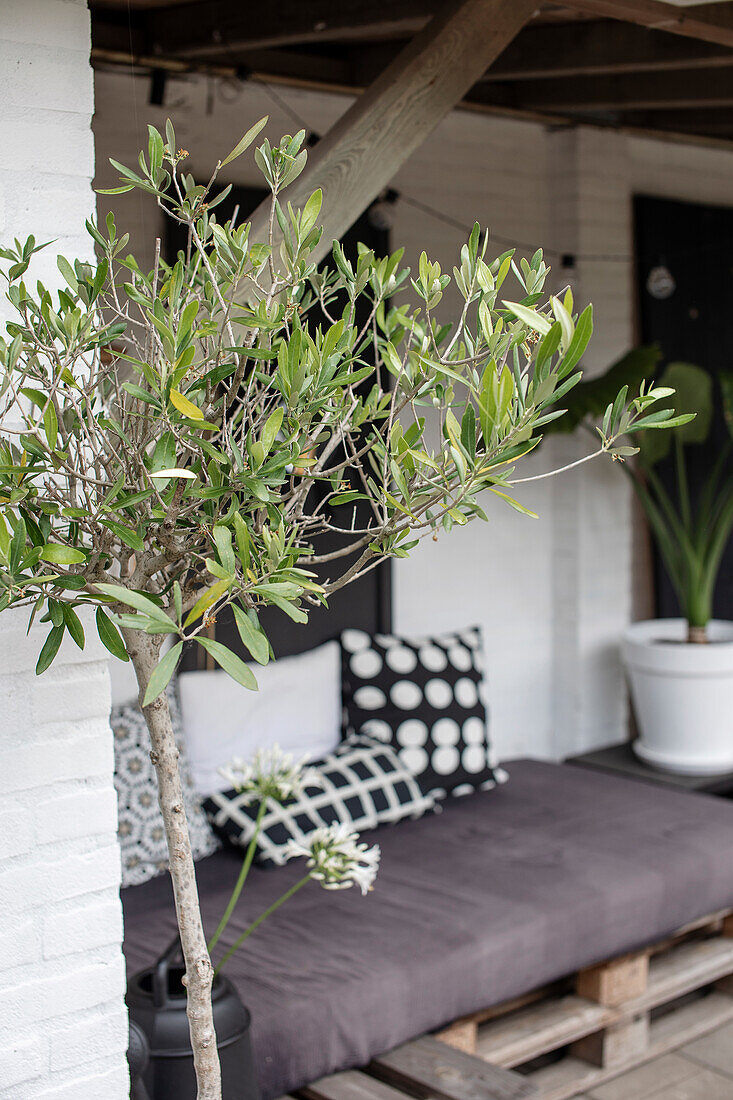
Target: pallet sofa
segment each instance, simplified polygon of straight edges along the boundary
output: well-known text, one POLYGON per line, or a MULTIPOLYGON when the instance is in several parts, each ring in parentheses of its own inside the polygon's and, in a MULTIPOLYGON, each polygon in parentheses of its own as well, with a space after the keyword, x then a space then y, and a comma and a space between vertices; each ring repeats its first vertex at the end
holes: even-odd
MULTIPOLYGON (((724 986, 707 999, 705 1011, 684 1004, 682 1025, 649 1022, 656 1007, 733 972, 733 842, 733 803, 570 766, 522 760, 507 764, 509 782, 494 790, 448 801, 440 813, 377 831, 383 859, 375 890, 364 900, 354 890, 328 894, 314 886, 300 892, 232 959, 228 973, 253 1014, 253 1040, 265 1099, 300 1089, 313 1100, 396 1100, 399 1093, 464 1100, 517 1099, 534 1095, 561 1100, 630 1064, 733 1016, 731 988, 724 986), (508 1068, 573 1043, 564 1062, 537 1063, 521 1076, 508 1068), (691 943, 669 937, 682 928, 691 943), (435 1042, 434 1032, 453 1047, 435 1042)), ((175 919, 167 876, 124 890, 125 949, 131 973, 150 963, 175 934, 175 919)), ((240 866, 240 856, 225 849, 199 862, 199 885, 207 927, 215 927, 240 866)), ((228 934, 230 941, 300 873, 293 865, 253 872, 228 934)))

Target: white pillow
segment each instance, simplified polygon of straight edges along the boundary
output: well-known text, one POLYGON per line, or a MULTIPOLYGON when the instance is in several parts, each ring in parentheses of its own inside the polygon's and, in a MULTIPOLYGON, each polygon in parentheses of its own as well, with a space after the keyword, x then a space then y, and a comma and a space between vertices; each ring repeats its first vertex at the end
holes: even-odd
POLYGON ((257 693, 244 688, 222 670, 181 673, 178 680, 183 726, 191 772, 196 789, 205 796, 224 791, 228 785, 216 770, 234 757, 251 758, 256 749, 277 743, 286 752, 316 760, 332 751, 340 741, 341 720, 340 653, 338 642, 332 641, 306 653, 279 659, 265 666, 251 665, 260 686, 257 693))

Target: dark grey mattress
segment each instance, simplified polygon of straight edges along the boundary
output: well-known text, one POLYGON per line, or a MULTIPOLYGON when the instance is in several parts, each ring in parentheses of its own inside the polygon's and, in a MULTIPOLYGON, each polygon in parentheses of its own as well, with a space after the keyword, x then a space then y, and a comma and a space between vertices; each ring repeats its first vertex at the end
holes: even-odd
MULTIPOLYGON (((273 1097, 335 1071, 363 1064, 372 1056, 467 1013, 511 997, 582 967, 655 940, 690 920, 733 904, 733 802, 672 790, 579 768, 524 760, 509 764, 510 781, 499 789, 445 802, 441 813, 369 834, 382 846, 382 863, 375 889, 366 899, 355 889, 329 893, 310 883, 264 925, 226 968, 253 1016, 253 1036, 264 1096, 273 1097)), ((150 963, 175 934, 175 921, 167 875, 124 891, 125 949, 131 973, 150 963)), ((241 864, 237 854, 227 849, 199 863, 199 884, 207 929, 214 930, 241 864)), ((229 942, 303 871, 299 864, 275 870, 253 872, 228 932, 229 942)))

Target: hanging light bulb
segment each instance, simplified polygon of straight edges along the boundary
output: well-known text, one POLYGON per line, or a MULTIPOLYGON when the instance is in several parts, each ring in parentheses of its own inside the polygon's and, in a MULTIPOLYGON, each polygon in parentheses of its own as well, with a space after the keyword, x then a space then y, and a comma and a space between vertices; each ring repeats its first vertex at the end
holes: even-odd
POLYGON ((670 298, 674 293, 676 289, 676 282, 669 268, 663 263, 650 269, 646 281, 646 288, 649 294, 654 298, 658 300, 664 300, 670 298))

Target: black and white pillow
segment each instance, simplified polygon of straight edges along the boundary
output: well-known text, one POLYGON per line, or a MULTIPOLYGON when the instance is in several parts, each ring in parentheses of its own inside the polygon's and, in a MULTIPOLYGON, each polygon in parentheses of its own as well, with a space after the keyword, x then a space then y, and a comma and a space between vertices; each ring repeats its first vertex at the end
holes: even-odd
MULTIPOLYGON (((122 857, 122 886, 141 884, 168 869, 168 854, 163 822, 158 803, 156 774, 150 758, 150 738, 143 714, 136 705, 113 707, 110 718, 114 739, 115 767, 115 783, 118 799, 118 834, 122 857)), ((167 691, 173 727, 180 753, 179 761, 187 819, 195 859, 209 855, 218 848, 218 841, 206 819, 191 780, 182 736, 180 712, 175 690, 171 685, 167 691)))
MULTIPOLYGON (((354 737, 343 742, 333 753, 309 765, 309 770, 316 772, 316 782, 306 787, 302 796, 283 805, 269 799, 263 819, 254 861, 263 866, 281 865, 286 862, 284 851, 289 840, 305 841, 320 826, 345 823, 359 831, 408 818, 417 818, 434 808, 435 799, 424 795, 413 777, 400 763, 395 753, 387 746, 362 737, 354 737)), ((246 848, 253 834, 259 806, 250 796, 230 790, 212 795, 202 803, 209 820, 219 835, 236 846, 246 848)))
POLYGON ((475 627, 463 631, 432 637, 411 638, 380 634, 372 636, 358 630, 345 630, 341 636, 342 656, 342 694, 345 735, 364 734, 390 745, 398 754, 401 761, 417 778, 423 792, 440 798, 450 793, 458 795, 492 787, 506 779, 506 773, 494 765, 488 735, 486 707, 482 698, 483 678, 482 630, 475 627))

